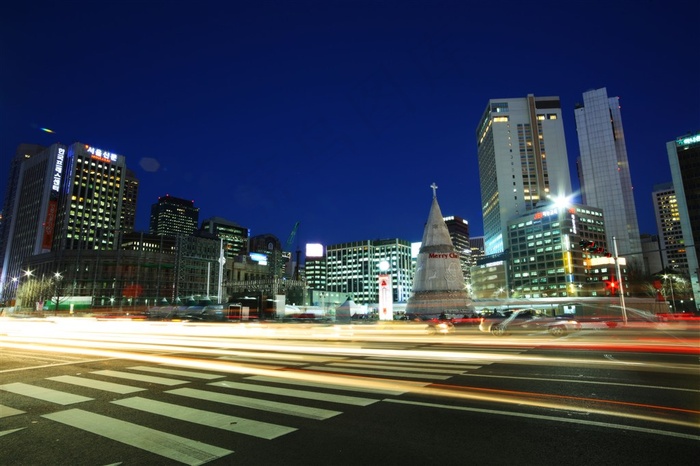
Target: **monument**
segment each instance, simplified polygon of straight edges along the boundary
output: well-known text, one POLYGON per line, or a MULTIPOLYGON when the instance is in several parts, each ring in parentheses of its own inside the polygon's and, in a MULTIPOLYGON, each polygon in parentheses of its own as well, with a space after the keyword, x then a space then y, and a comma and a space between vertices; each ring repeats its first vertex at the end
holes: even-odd
POLYGON ((413 283, 413 294, 408 300, 406 307, 406 315, 418 315, 424 317, 438 317, 442 314, 465 314, 470 304, 460 263, 460 257, 454 247, 437 201, 436 191, 438 187, 434 182, 431 186, 433 193, 433 199, 429 215, 423 234, 422 241, 416 264, 416 271, 413 283))

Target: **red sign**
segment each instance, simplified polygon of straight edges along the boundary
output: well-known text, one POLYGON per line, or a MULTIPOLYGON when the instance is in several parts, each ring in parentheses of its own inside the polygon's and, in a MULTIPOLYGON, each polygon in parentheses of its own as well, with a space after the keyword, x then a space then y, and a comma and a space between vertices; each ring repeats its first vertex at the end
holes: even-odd
POLYGON ((44 225, 44 232, 42 242, 42 249, 50 250, 52 245, 57 212, 57 206, 58 202, 55 200, 50 200, 48 204, 46 219, 44 225))

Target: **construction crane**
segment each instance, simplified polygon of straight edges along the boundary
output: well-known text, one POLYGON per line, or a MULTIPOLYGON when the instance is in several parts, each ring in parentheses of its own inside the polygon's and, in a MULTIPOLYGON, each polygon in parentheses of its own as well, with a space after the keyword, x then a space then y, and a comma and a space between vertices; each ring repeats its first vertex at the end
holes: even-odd
MULTIPOLYGON (((300 222, 298 220, 294 226, 287 240, 286 245, 286 249, 291 253, 292 251, 293 243, 296 236, 297 232, 300 222)), ((299 277, 299 269, 300 253, 300 249, 297 244, 296 257, 296 261, 294 266, 293 279, 298 281, 299 277)))

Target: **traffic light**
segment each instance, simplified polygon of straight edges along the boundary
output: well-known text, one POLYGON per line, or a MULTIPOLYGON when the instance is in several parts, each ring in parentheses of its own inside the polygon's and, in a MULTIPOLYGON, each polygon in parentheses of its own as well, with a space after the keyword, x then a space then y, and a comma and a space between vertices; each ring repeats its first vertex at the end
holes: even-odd
POLYGON ((609 280, 605 281, 606 290, 610 291, 611 295, 615 295, 618 289, 619 285, 618 281, 617 281, 613 279, 609 280))

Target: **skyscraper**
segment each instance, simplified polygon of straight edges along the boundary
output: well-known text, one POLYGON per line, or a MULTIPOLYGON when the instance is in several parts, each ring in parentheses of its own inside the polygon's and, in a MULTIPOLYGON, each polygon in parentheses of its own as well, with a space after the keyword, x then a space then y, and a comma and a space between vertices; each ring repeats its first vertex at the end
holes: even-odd
POLYGON ((366 304, 376 303, 379 299, 379 290, 377 279, 380 272, 379 264, 384 261, 388 262, 389 268, 385 273, 391 275, 393 302, 405 302, 410 296, 413 278, 413 266, 411 256, 411 245, 409 241, 396 238, 390 239, 358 241, 327 246, 326 279, 326 290, 330 292, 342 293, 351 298, 357 303, 366 304))
POLYGON ((700 240, 700 131, 677 138, 676 140, 667 142, 667 150, 673 183, 676 195, 684 242, 693 292, 696 305, 700 299, 700 271, 698 261, 697 245, 700 240))
POLYGON ((194 200, 187 200, 171 196, 167 195, 158 198, 158 202, 152 205, 150 219, 150 225, 149 229, 150 233, 162 235, 181 236, 187 236, 191 235, 198 229, 199 221, 199 208, 194 207, 194 200))
POLYGON ((127 168, 125 176, 124 195, 123 194, 121 217, 121 231, 128 232, 134 231, 136 215, 139 181, 135 173, 127 168))
POLYGON ((570 196, 572 191, 560 101, 558 97, 536 97, 531 94, 524 98, 491 99, 476 130, 484 235, 485 254, 489 255, 501 252, 508 248, 506 232, 508 221, 533 209, 542 201, 546 201, 549 196, 558 197, 570 196))
POLYGON ((661 268, 657 270, 649 270, 650 273, 670 272, 688 275, 688 268, 686 250, 683 239, 683 235, 676 194, 672 183, 665 183, 654 186, 652 194, 658 234, 659 253, 661 268))
POLYGON ((5 284, 14 277, 18 277, 28 258, 44 252, 70 250, 111 250, 116 248, 115 233, 120 227, 121 209, 124 193, 125 157, 77 142, 69 146, 57 143, 33 155, 24 156, 20 152, 13 162, 10 185, 15 187, 6 226, 2 274, 0 278, 1 289, 5 290, 5 284))
POLYGON ((471 281, 470 278, 470 268, 472 264, 471 255, 471 251, 469 232, 469 225, 467 221, 459 217, 453 216, 449 216, 444 218, 451 240, 455 250, 460 257, 460 262, 465 285, 469 290, 471 281))
POLYGON ((248 244, 249 230, 235 223, 219 217, 213 217, 207 219, 202 222, 201 230, 208 232, 223 240, 224 254, 226 258, 231 259, 239 255, 244 255, 248 253, 248 244))
POLYGON ((580 151, 579 166, 579 177, 583 204, 602 209, 606 220, 606 239, 609 246, 614 249, 613 237, 615 238, 619 255, 627 256, 628 262, 635 261, 638 266, 642 266, 640 236, 629 167, 618 97, 608 97, 606 88, 583 92, 583 104, 576 104, 575 117, 580 151))

